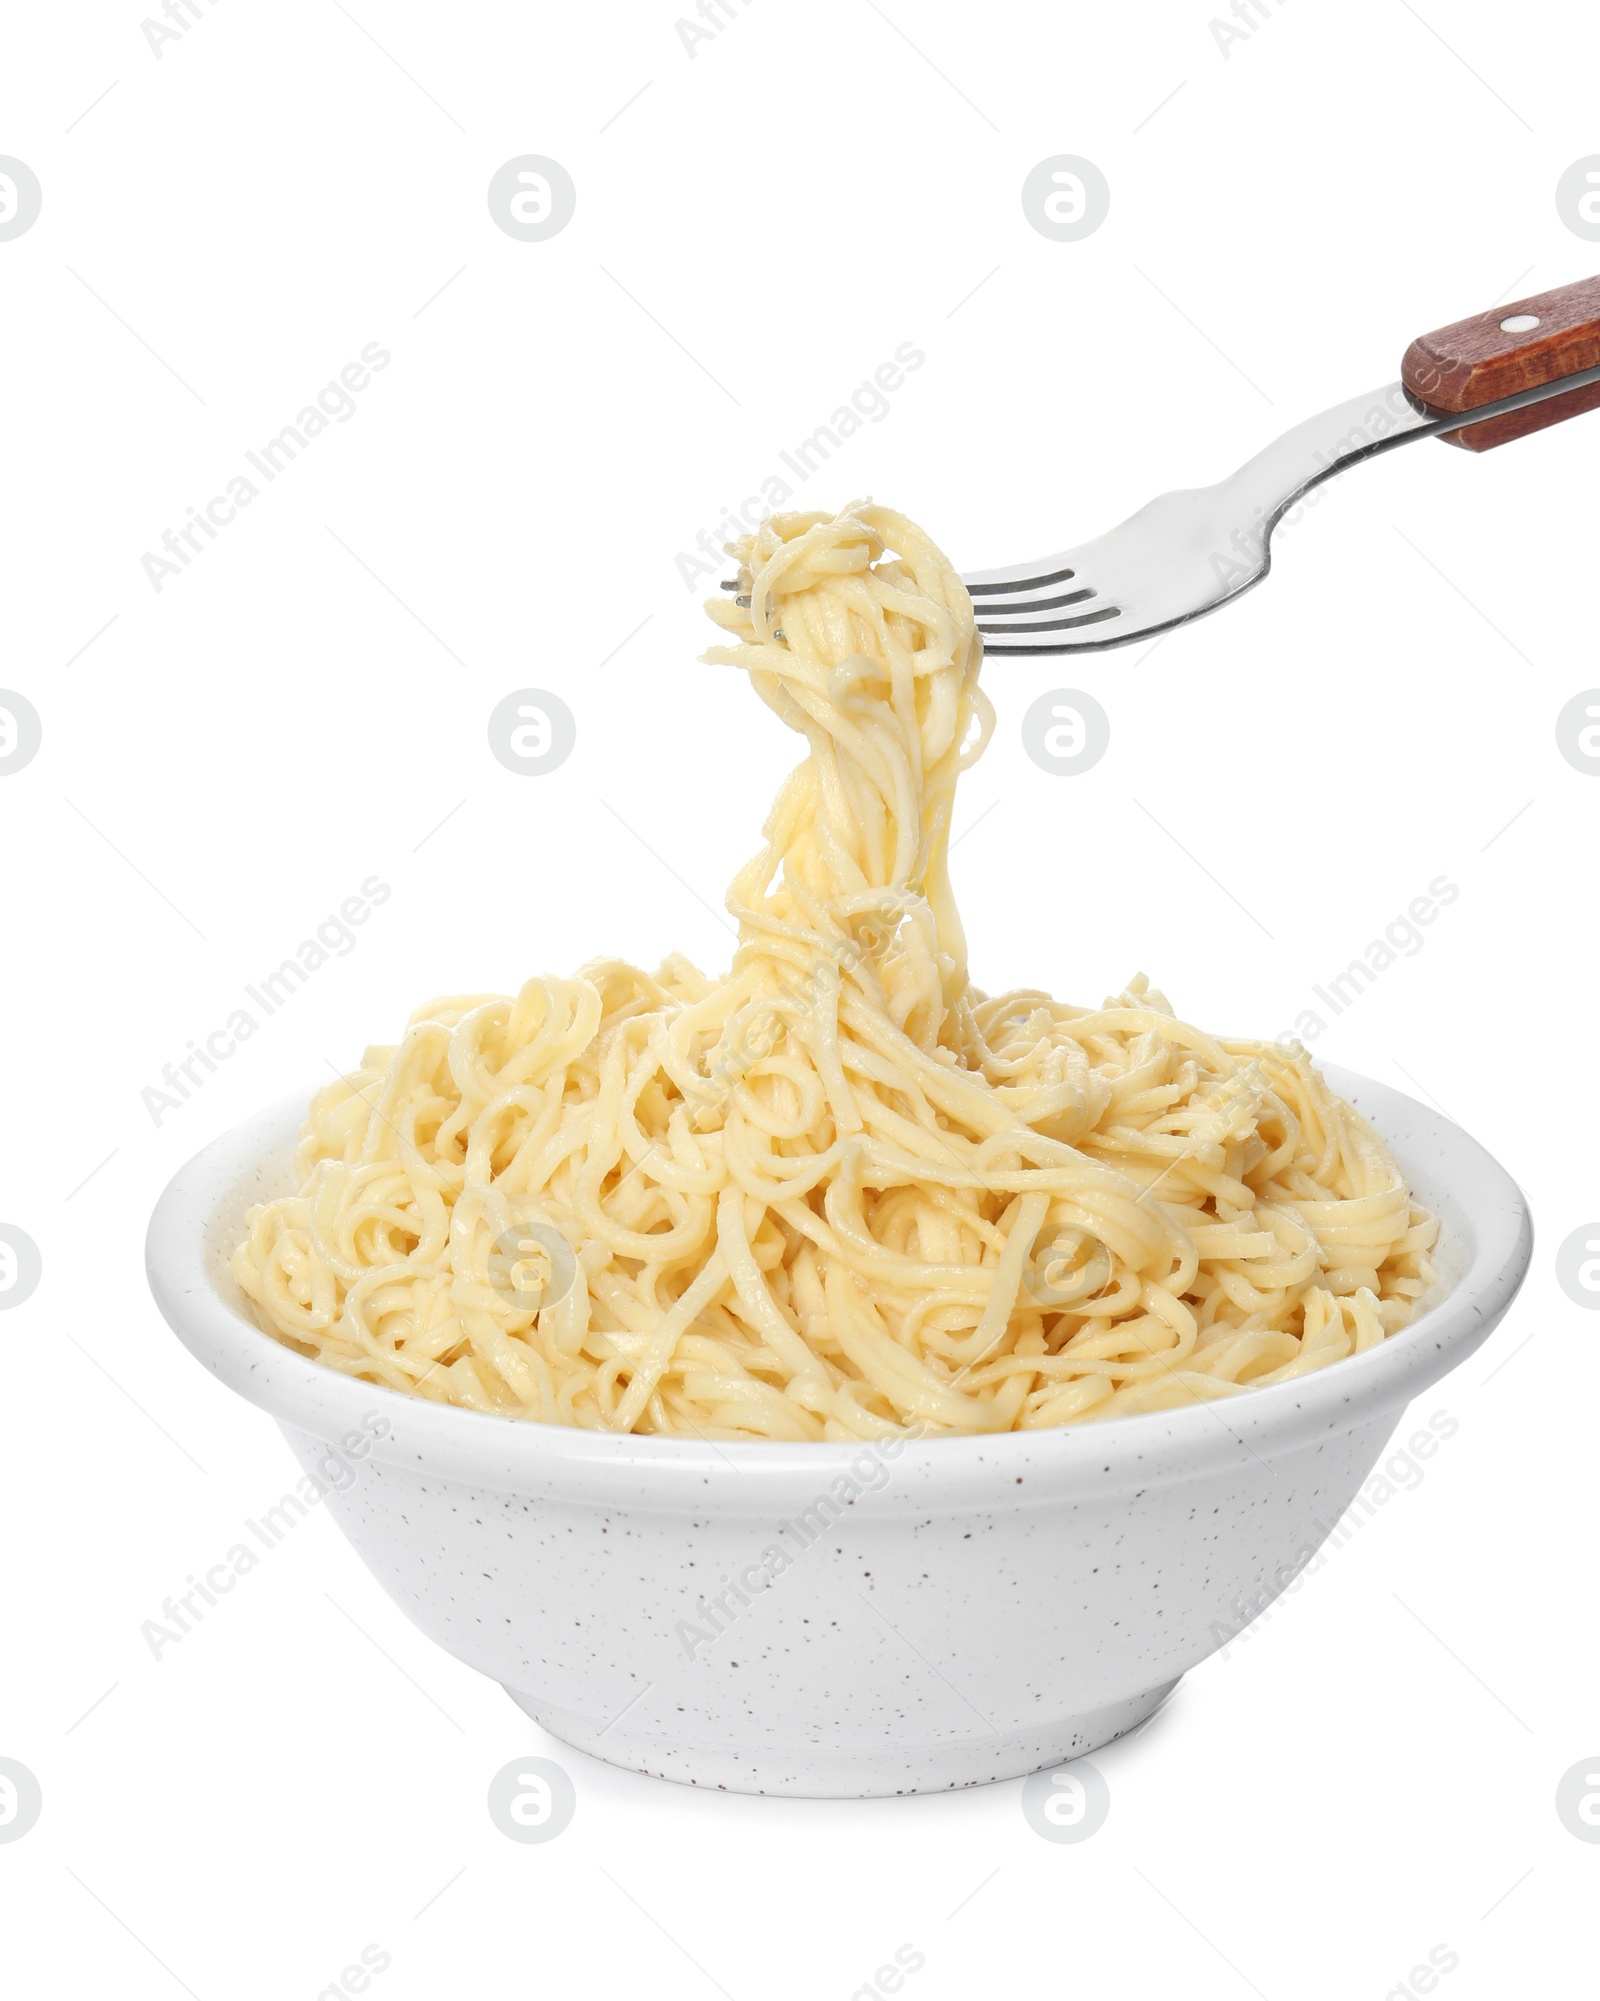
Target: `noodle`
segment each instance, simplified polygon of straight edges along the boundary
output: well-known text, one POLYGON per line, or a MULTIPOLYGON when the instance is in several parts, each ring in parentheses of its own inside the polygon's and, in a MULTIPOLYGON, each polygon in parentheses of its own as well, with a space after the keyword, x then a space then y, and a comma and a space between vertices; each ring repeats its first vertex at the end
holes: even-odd
POLYGON ((904 517, 865 503, 838 515, 775 516, 738 548, 748 609, 720 600, 707 608, 732 641, 705 657, 746 670, 757 693, 809 744, 727 899, 741 938, 728 975, 712 981, 676 955, 652 975, 615 959, 528 981, 516 996, 447 996, 416 1011, 399 1046, 368 1049, 360 1069, 316 1095, 297 1152, 298 1193, 253 1209, 230 1268, 273 1335, 346 1375, 478 1411, 613 1431, 801 1441, 1030 1428, 1169 1408, 1294 1378, 1371 1347, 1405 1324, 1434 1277, 1427 1255, 1438 1231, 1371 1127, 1328 1090, 1301 1047, 1213 1037, 1183 1023, 1141 977, 1096 1010, 1027 990, 990 998, 971 984, 947 864, 954 787, 993 729, 969 597, 939 551, 904 517))

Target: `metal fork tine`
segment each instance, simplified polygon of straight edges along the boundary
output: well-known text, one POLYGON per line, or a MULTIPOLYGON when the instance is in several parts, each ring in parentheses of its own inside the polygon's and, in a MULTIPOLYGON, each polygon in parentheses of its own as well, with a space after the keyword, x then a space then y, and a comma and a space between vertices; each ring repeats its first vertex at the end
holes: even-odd
POLYGON ((1014 603, 980 603, 977 607, 980 625, 987 619, 1013 616, 1056 609, 1084 602, 1097 596, 1098 592, 1090 585, 1060 596, 1036 599, 1024 599, 1014 603))
POLYGON ((978 621, 979 631, 1005 639, 1024 639, 1036 634, 1056 633, 1103 623, 1122 616, 1121 607, 1109 606, 1076 616, 1033 621, 998 624, 984 619, 978 621))
POLYGON ((1009 593, 1022 592, 1073 579, 1075 572, 1072 568, 1059 568, 1050 572, 1029 577, 1012 577, 991 581, 979 581, 980 577, 999 578, 998 572, 978 573, 975 577, 963 579, 969 594, 975 596, 1004 592, 1009 593))

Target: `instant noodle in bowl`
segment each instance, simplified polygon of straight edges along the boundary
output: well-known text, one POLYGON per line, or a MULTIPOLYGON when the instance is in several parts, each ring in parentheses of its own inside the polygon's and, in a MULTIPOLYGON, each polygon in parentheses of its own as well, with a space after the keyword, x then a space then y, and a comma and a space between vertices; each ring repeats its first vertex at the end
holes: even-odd
POLYGON ((276 1416, 309 1475, 356 1439, 360 1461, 325 1502, 397 1605, 565 1741, 637 1770, 734 1790, 853 1796, 969 1785, 1063 1762, 1139 1724, 1177 1681, 1305 1568, 1417 1396, 1478 1347, 1515 1296, 1532 1243, 1525 1204, 1505 1172, 1444 1117, 1370 1080, 1315 1069, 1301 1048, 1203 1033, 1139 980, 1097 1009, 974 987, 946 866, 954 786, 992 728, 970 603, 944 558, 901 516, 865 507, 771 521, 741 549, 741 599, 711 607, 732 643, 717 650, 808 743, 728 901, 741 933, 731 970, 712 979, 676 957, 652 975, 612 959, 502 995, 435 1000, 345 1079, 219 1139, 176 1177, 151 1220, 153 1292, 178 1336, 224 1381, 276 1416))

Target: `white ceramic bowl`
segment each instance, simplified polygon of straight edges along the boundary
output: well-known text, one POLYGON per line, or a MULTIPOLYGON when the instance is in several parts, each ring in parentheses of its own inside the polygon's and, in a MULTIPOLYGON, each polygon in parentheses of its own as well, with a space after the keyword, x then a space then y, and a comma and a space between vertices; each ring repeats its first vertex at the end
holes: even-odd
POLYGON ((867 1448, 620 1437, 469 1413, 350 1380, 287 1349, 258 1328, 224 1266, 249 1204, 286 1192, 304 1097, 279 1106, 211 1144, 171 1181, 151 1220, 146 1257, 153 1295, 180 1340, 224 1382, 274 1415, 302 1466, 333 1486, 326 1505, 400 1609, 450 1653, 497 1680, 550 1733, 613 1763, 705 1787, 838 1798, 943 1789, 1009 1778, 1084 1754, 1143 1721, 1181 1676, 1270 1601, 1322 1541, 1376 1463, 1406 1404, 1473 1352, 1506 1312, 1529 1263, 1532 1227, 1520 1190, 1477 1144, 1440 1115, 1381 1085, 1330 1068, 1329 1080, 1381 1130, 1418 1194, 1441 1217, 1440 1282, 1431 1308, 1383 1346, 1297 1381, 1210 1405, 1058 1429, 867 1448))

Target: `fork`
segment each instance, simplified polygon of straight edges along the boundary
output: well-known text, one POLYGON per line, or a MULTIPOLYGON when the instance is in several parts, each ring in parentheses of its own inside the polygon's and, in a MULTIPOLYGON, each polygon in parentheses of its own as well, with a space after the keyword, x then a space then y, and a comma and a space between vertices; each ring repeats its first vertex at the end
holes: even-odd
POLYGON ((1600 276, 1485 312, 1414 340, 1403 357, 1400 380, 1336 406, 1290 430, 1216 486, 1163 493, 1110 532, 1058 555, 965 575, 988 655, 1051 655, 1104 650, 1161 634, 1232 602, 1269 574, 1271 533, 1300 498, 1332 476, 1405 443, 1431 435, 1473 451, 1487 450, 1600 405, 1600 276))

